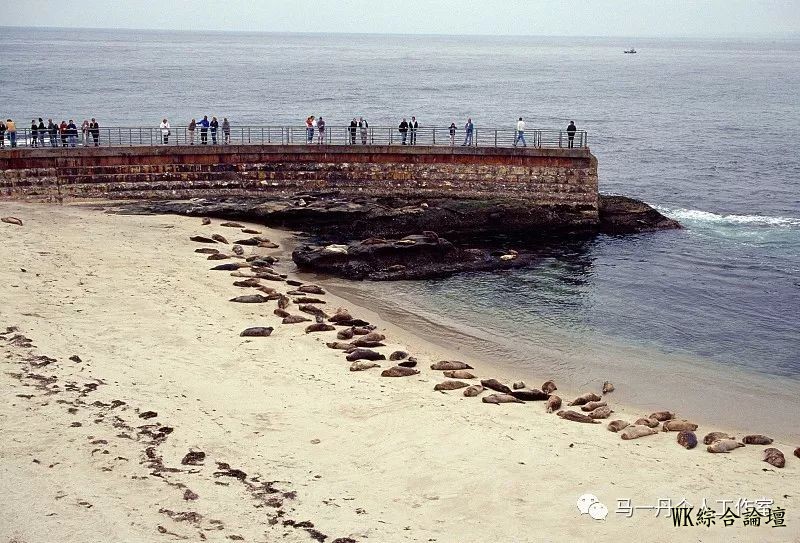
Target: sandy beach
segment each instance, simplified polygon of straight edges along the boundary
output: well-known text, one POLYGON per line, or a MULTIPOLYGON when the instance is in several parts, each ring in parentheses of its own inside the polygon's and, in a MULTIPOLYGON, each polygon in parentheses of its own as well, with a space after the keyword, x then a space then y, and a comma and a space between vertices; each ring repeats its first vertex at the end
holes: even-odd
MULTIPOLYGON (((676 431, 625 441, 605 427, 609 420, 633 421, 650 413, 604 398, 615 412, 600 424, 579 424, 545 412, 544 402, 490 405, 457 391, 433 391, 444 376, 429 365, 440 360, 466 360, 479 379, 496 378, 507 384, 521 379, 536 389, 549 375, 516 375, 426 341, 337 296, 335 288, 322 296, 326 313, 343 306, 388 336, 381 353, 405 350, 418 359, 420 374, 396 379, 379 375, 394 363, 379 360, 381 368, 352 373, 343 351, 326 348, 337 332, 304 333, 307 323, 284 325, 273 312, 277 303, 231 303, 228 299, 256 291, 234 286, 230 272, 209 269, 232 260, 208 261, 189 236, 220 234, 231 240, 248 237, 235 228, 201 224, 197 218, 108 214, 100 205, 65 206, 0 202, 0 216, 20 217, 24 226, 1 223, 0 314, 0 436, 0 542, 186 541, 468 542, 503 541, 800 541, 800 459, 792 454, 800 443, 774 442, 787 458, 782 470, 761 461, 765 445, 747 445, 728 454, 709 454, 702 443, 688 451, 676 443, 676 431), (727 507, 744 514, 741 501, 771 500, 785 527, 772 527, 781 520, 762 518, 760 526, 744 525, 743 517, 726 526, 720 517, 711 525, 674 527, 669 507, 684 500, 693 507, 693 522, 703 501, 720 516, 727 507), (586 492, 595 495, 610 511, 604 521, 580 513, 575 502, 586 492), (253 326, 275 327, 270 337, 240 337, 240 331, 253 326), (181 463, 190 451, 206 453, 204 459, 181 463)), ((245 247, 245 254, 284 255, 292 234, 245 223, 282 247, 275 249, 245 247)), ((726 431, 741 436, 762 433, 758 426, 719 428, 699 420, 698 439, 711 431, 726 431)), ((584 392, 600 393, 601 380, 582 390, 558 390, 565 402, 584 392)), ((284 256, 274 269, 297 279, 293 263, 284 256)), ((282 294, 295 288, 282 282, 262 281, 282 294)), ((681 414, 680 397, 664 408, 681 414)), ((292 303, 287 311, 306 316, 292 303)))

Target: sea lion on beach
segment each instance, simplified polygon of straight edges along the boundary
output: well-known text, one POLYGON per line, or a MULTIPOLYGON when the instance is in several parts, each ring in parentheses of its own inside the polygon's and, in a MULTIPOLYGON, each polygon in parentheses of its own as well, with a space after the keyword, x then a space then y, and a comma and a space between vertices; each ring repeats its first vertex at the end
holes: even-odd
POLYGON ((259 242, 257 246, 262 248, 275 249, 279 248, 280 246, 276 243, 269 241, 262 241, 264 242, 259 242))
POLYGON ((298 286, 298 290, 305 293, 312 294, 321 295, 325 295, 326 293, 322 288, 316 285, 303 285, 299 287, 298 286))
POLYGON ((698 442, 695 433, 687 430, 683 430, 678 433, 676 440, 677 439, 678 444, 687 449, 692 449, 696 447, 698 442))
POLYGON ((229 243, 225 237, 219 234, 214 234, 210 237, 214 240, 224 244, 228 244, 229 243))
POLYGON ((733 450, 740 447, 744 447, 744 444, 732 439, 723 439, 721 440, 717 440, 707 447, 707 451, 711 453, 728 453, 733 450))
POLYGON ((337 342, 330 342, 326 343, 327 347, 332 349, 349 351, 354 349, 354 347, 348 343, 336 341, 337 342))
POLYGON ((297 315, 292 315, 290 314, 283 318, 282 324, 294 324, 306 322, 309 322, 311 319, 297 315))
POLYGON ((431 365, 430 368, 433 370, 453 370, 470 369, 474 369, 469 365, 465 363, 458 361, 440 361, 431 365))
POLYGON ((207 217, 203 217, 201 221, 201 225, 205 226, 206 225, 210 225, 211 223, 211 219, 207 217))
POLYGON ((278 300, 278 307, 282 309, 286 309, 289 305, 291 302, 288 296, 282 294, 278 300))
POLYGON ((615 420, 608 423, 607 428, 608 430, 616 433, 631 425, 627 422, 622 420, 615 420))
POLYGON ((773 443, 773 439, 763 435, 757 434, 755 435, 748 435, 743 437, 742 442, 747 445, 768 445, 773 443))
POLYGON ((276 308, 273 312, 273 314, 279 317, 284 318, 285 318, 291 315, 288 311, 278 308, 276 308))
POLYGON ((244 254, 244 250, 242 246, 238 245, 233 245, 232 249, 233 253, 239 256, 241 256, 244 254))
POLYGON ((296 304, 326 304, 327 302, 323 300, 317 298, 305 297, 296 298, 292 301, 296 304))
POLYGON ((273 288, 262 285, 257 285, 255 289, 268 295, 269 299, 280 300, 282 294, 278 294, 276 290, 273 288))
POLYGON ((234 282, 233 285, 237 287, 249 288, 253 287, 257 287, 261 286, 259 280, 256 278, 248 278, 243 280, 234 282))
POLYGON ((299 306, 299 310, 306 313, 323 318, 328 318, 329 316, 322 310, 313 305, 305 304, 299 306))
POLYGON ((511 394, 512 390, 507 386, 495 379, 487 379, 481 380, 481 384, 485 387, 496 391, 505 394, 511 394))
POLYGON ((547 402, 546 407, 546 412, 551 413, 555 411, 560 409, 562 405, 562 400, 559 396, 551 395, 547 402))
POLYGON ((607 406, 600 406, 588 413, 589 416, 594 419, 606 419, 614 412, 611 408, 607 406))
POLYGON ((319 332, 323 332, 335 330, 334 326, 324 323, 315 323, 306 327, 305 332, 306 334, 310 333, 319 332))
POLYGON ((794 455, 799 458, 800 458, 800 447, 799 447, 794 450, 794 455))
POLYGON ((518 389, 510 391, 510 394, 519 399, 525 401, 545 401, 549 399, 549 395, 537 389, 518 389))
POLYGON ((217 252, 216 253, 210 254, 207 258, 207 260, 223 260, 231 258, 230 256, 223 253, 217 252))
POLYGON ((398 366, 407 367, 412 367, 410 368, 416 367, 418 363, 417 359, 413 357, 410 357, 406 360, 402 361, 397 364, 398 366))
POLYGON ((268 337, 272 332, 274 330, 273 327, 250 327, 241 332, 239 336, 246 337, 268 337))
POLYGON ((524 402, 509 394, 503 393, 496 394, 491 394, 482 398, 482 403, 496 404, 496 405, 508 403, 518 403, 523 404, 524 402))
POLYGON ((594 401, 592 402, 588 402, 588 403, 581 406, 581 410, 585 412, 593 411, 595 409, 599 407, 606 406, 607 404, 606 402, 600 401, 594 401))
POLYGON ((731 436, 724 432, 712 432, 705 435, 702 442, 706 445, 709 445, 716 441, 724 439, 729 439, 733 440, 736 437, 731 436))
POLYGON ((608 381, 603 382, 602 393, 604 395, 608 393, 613 392, 615 389, 614 385, 610 382, 608 381))
POLYGON ((269 298, 256 293, 255 295, 247 295, 235 297, 228 301, 239 303, 264 303, 270 300, 269 298))
POLYGON ((238 271, 239 268, 235 269, 237 270, 231 272, 230 275, 231 277, 244 278, 257 278, 254 274, 240 271, 238 271))
POLYGON ((567 411, 562 410, 557 412, 558 416, 566 420, 583 423, 595 424, 599 424, 600 422, 586 415, 571 410, 567 411))
POLYGON ((554 381, 550 380, 548 380, 541 386, 541 390, 546 393, 548 394, 552 394, 553 392, 557 390, 557 386, 555 385, 554 381))
POLYGON ((369 322, 361 319, 353 318, 355 319, 343 320, 336 323, 340 326, 361 327, 368 327, 372 326, 374 328, 369 322))
POLYGON ((370 331, 369 333, 362 336, 358 339, 368 342, 378 342, 386 340, 386 335, 374 331, 370 331))
POLYGON ((390 354, 389 360, 394 361, 399 361, 408 358, 409 355, 410 354, 404 351, 395 351, 390 354))
POLYGON ((416 375, 420 373, 419 371, 412 368, 405 367, 399 366, 395 366, 383 371, 381 374, 382 377, 404 377, 416 375))
POLYGON ((654 435, 659 432, 655 429, 647 426, 641 425, 632 425, 625 428, 621 431, 621 439, 626 440, 631 440, 650 435, 654 435))
POLYGON ((664 432, 673 431, 695 431, 699 426, 686 420, 668 420, 663 423, 662 429, 664 432))
POLYGON ((655 419, 661 422, 667 421, 675 418, 675 414, 671 412, 667 411, 660 411, 651 414, 648 418, 655 419))
POLYGON ((601 397, 593 393, 589 392, 582 395, 576 398, 571 402, 567 405, 572 406, 585 405, 586 403, 594 401, 600 401, 601 397))
POLYGON ((337 339, 345 340, 349 340, 353 338, 354 334, 352 328, 347 328, 349 329, 340 330, 337 334, 337 339))
POLYGON ((206 247, 202 247, 194 250, 195 253, 208 254, 215 254, 219 252, 219 250, 214 248, 206 247))
POLYGON ((233 243, 245 246, 257 246, 260 242, 258 238, 253 237, 236 241, 233 243))
POLYGON ((655 428, 659 426, 660 422, 656 419, 652 418, 638 418, 634 423, 634 425, 643 425, 647 426, 651 428, 655 428))
POLYGON ((200 243, 216 244, 217 242, 214 240, 210 238, 203 236, 191 236, 188 238, 192 241, 200 243))
POLYGON ((304 283, 303 282, 296 280, 287 280, 286 283, 290 286, 297 287, 302 285, 304 283))
POLYGON ((777 468, 785 468, 785 458, 783 452, 776 448, 766 448, 763 453, 763 461, 768 463, 772 465, 777 468))
POLYGON ((351 315, 347 309, 341 307, 336 309, 335 314, 328 320, 331 322, 337 323, 341 321, 348 321, 353 319, 352 315, 351 315))
MULTIPOLYGON (((360 347, 364 347, 368 348, 381 347, 386 345, 380 341, 371 340, 367 340, 362 338, 356 338, 351 342, 353 346, 360 347)), ((367 337, 366 335, 362 337, 367 337)))
POLYGON ((351 328, 353 331, 354 335, 366 335, 373 332, 377 326, 371 325, 366 326, 352 326, 351 328))
POLYGON ((243 225, 240 224, 235 222, 224 222, 219 225, 223 227, 239 228, 243 228, 243 225))
POLYGON ((469 387, 470 385, 461 381, 455 380, 450 380, 440 383, 436 384, 434 388, 435 391, 447 391, 460 389, 469 387))
POLYGON ((350 371, 362 371, 374 368, 379 368, 380 365, 373 362, 355 361, 350 365, 350 371))
POLYGON ((472 385, 463 390, 463 395, 466 397, 475 397, 479 395, 486 390, 482 385, 472 385))
POLYGON ((370 349, 361 348, 357 348, 351 352, 346 357, 347 361, 366 360, 372 361, 381 360, 386 360, 386 357, 384 355, 370 349))
POLYGON ((474 379, 477 377, 466 370, 448 370, 443 372, 443 376, 454 379, 474 379))
POLYGON ((211 268, 211 271, 234 271, 247 266, 246 264, 240 263, 229 263, 223 264, 211 268))
POLYGON ((261 231, 249 228, 244 228, 240 231, 243 233, 250 234, 261 234, 261 231))
POLYGON ((526 384, 522 381, 520 381, 512 383, 512 389, 517 390, 526 388, 526 384))

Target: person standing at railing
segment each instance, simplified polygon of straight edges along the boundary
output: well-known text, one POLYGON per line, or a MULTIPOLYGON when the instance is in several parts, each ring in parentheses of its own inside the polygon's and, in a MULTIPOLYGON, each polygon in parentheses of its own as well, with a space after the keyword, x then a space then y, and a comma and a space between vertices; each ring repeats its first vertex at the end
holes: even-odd
POLYGON ((359 118, 358 126, 360 129, 360 133, 362 145, 366 145, 368 138, 368 124, 366 120, 362 117, 359 118))
POLYGON ((5 146, 5 136, 7 128, 5 123, 0 118, 0 148, 4 148, 5 146))
POLYGON ((46 126, 45 126, 42 118, 39 118, 38 121, 37 130, 40 148, 45 146, 45 140, 46 126))
POLYGON ((224 116, 222 125, 223 139, 223 143, 227 145, 230 144, 230 124, 227 118, 224 116))
POLYGON ((320 116, 317 122, 318 138, 318 144, 325 144, 325 126, 326 124, 323 118, 320 116))
POLYGON ((82 142, 83 146, 89 146, 90 124, 88 120, 84 119, 83 124, 82 122, 81 128, 82 142))
POLYGON ((206 115, 204 115, 202 120, 198 123, 200 127, 200 143, 203 145, 207 145, 208 141, 208 131, 210 124, 206 115))
POLYGON ((10 147, 13 148, 17 147, 16 134, 17 131, 15 123, 12 119, 8 118, 6 122, 6 129, 8 136, 10 147))
POLYGON ((401 135, 401 144, 406 146, 407 135, 409 124, 404 117, 399 125, 398 130, 401 135))
POLYGON ((30 133, 30 137, 28 143, 29 146, 36 147, 38 142, 38 126, 35 120, 32 120, 31 123, 30 133))
POLYGON ((67 147, 68 131, 68 126, 65 120, 62 120, 59 126, 59 133, 61 141, 62 147, 67 147))
POLYGON ((452 121, 451 124, 449 128, 450 142, 450 146, 454 146, 456 132, 457 130, 456 124, 452 121))
POLYGON ((47 129, 49 136, 50 146, 54 148, 58 147, 57 138, 58 140, 58 125, 55 124, 51 118, 48 121, 47 129))
POLYGON ((89 132, 91 136, 95 147, 99 146, 99 140, 100 128, 98 123, 94 117, 89 124, 89 132))
POLYGON ((349 126, 350 144, 355 145, 356 141, 357 128, 358 124, 356 118, 354 117, 351 121, 349 126))
POLYGON ((77 143, 78 135, 78 129, 73 120, 71 118, 67 127, 69 139, 70 147, 76 147, 77 143))
POLYGON ((170 131, 171 126, 166 118, 164 118, 159 126, 161 132, 162 140, 163 145, 167 145, 169 141, 169 137, 171 134, 171 129, 170 131))
POLYGON ((525 123, 522 117, 520 117, 516 125, 515 137, 513 146, 516 147, 519 142, 521 142, 523 146, 527 147, 524 135, 525 127, 525 123))
POLYGON ((568 148, 574 148, 574 140, 577 129, 574 121, 570 121, 570 123, 567 128, 568 140, 568 148))
POLYGON ((219 125, 219 124, 216 117, 212 115, 212 119, 210 123, 210 128, 212 140, 212 145, 217 145, 217 133, 219 125))
POLYGON ((188 127, 188 134, 189 144, 192 145, 194 144, 194 136, 196 128, 196 124, 197 124, 194 118, 192 118, 190 123, 188 127))
POLYGON ((468 118, 464 128, 465 128, 465 138, 464 142, 461 146, 471 146, 473 142, 473 138, 474 126, 471 118, 468 118))
POLYGON ((417 140, 417 135, 418 123, 415 116, 412 116, 412 120, 409 124, 410 134, 410 145, 415 145, 417 140))

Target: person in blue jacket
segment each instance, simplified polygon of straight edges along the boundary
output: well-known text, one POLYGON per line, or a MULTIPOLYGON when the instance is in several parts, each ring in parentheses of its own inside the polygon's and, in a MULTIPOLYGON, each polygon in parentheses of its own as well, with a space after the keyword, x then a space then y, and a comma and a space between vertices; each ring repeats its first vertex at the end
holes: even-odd
POLYGON ((204 116, 202 120, 197 123, 200 128, 200 143, 205 146, 208 142, 208 131, 210 124, 207 116, 204 116))

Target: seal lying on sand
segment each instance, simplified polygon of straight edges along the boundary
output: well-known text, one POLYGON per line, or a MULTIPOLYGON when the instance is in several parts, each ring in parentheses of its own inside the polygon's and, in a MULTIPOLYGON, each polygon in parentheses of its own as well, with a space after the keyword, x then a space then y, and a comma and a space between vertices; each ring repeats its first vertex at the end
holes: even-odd
POLYGON ((562 410, 557 412, 557 415, 562 418, 568 420, 582 423, 599 424, 600 422, 586 415, 571 410, 567 411, 562 410))
POLYGON ((211 271, 234 271, 244 267, 248 267, 247 264, 239 263, 228 263, 226 264, 222 264, 211 268, 211 271))
POLYGON ((216 244, 216 241, 210 238, 203 236, 190 236, 189 240, 200 243, 216 244))
POLYGON ((409 376, 416 375, 420 373, 419 371, 411 368, 399 366, 395 366, 383 371, 381 374, 382 377, 404 377, 409 376))
POLYGON ((306 313, 324 318, 328 318, 328 315, 322 310, 312 305, 300 305, 299 310, 306 313))
POLYGON ((347 361, 366 360, 374 361, 377 360, 386 360, 386 357, 384 355, 370 349, 361 348, 357 348, 351 352, 346 357, 347 361))
POLYGON ((639 418, 633 423, 636 425, 643 425, 647 426, 651 428, 655 428, 659 426, 660 422, 656 419, 652 418, 639 418))
POLYGON ((474 369, 469 365, 459 361, 440 361, 431 365, 430 368, 433 370, 451 370, 474 369))
POLYGON ((551 413, 555 411, 560 409, 562 405, 562 400, 559 396, 552 395, 548 400, 546 406, 546 412, 551 413))
POLYGON ((242 246, 238 245, 233 245, 232 249, 233 253, 237 255, 237 256, 241 256, 244 254, 244 250, 242 246))
POLYGON ((678 433, 677 438, 677 442, 683 447, 687 449, 692 449, 696 447, 698 442, 696 436, 693 431, 683 430, 678 433))
POLYGON ((517 381, 519 382, 514 382, 512 385, 512 389, 517 390, 526 388, 526 384, 522 381, 517 381))
POLYGON ((219 253, 219 250, 214 248, 206 247, 202 247, 194 250, 195 253, 208 254, 214 254, 219 253))
POLYGON ((615 389, 614 385, 610 382, 606 380, 603 384, 602 390, 602 394, 606 394, 614 391, 615 389))
POLYGON ((466 397, 475 397, 484 392, 485 388, 481 385, 472 385, 464 389, 463 395, 466 397))
POLYGON ((614 432, 618 432, 631 425, 627 422, 622 420, 615 420, 608 423, 607 428, 610 431, 614 432))
POLYGON ((395 351, 390 354, 389 360, 394 361, 399 361, 408 358, 409 355, 410 354, 404 351, 395 351))
POLYGON ((794 454, 796 457, 800 458, 800 447, 799 447, 795 449, 794 454))
POLYGON ((337 342, 329 342, 325 344, 329 348, 339 350, 351 351, 355 349, 353 346, 348 343, 336 341, 337 342))
POLYGON ((671 412, 667 411, 660 411, 651 414, 648 418, 655 419, 660 422, 662 422, 673 419, 675 418, 675 414, 671 412))
POLYGON ((224 222, 219 225, 223 227, 238 228, 243 228, 243 225, 236 222, 224 222))
POLYGON ((205 226, 206 225, 210 225, 211 223, 211 219, 207 217, 205 217, 201 219, 201 224, 205 226))
POLYGON ((711 453, 728 453, 733 450, 740 447, 744 447, 744 444, 731 439, 723 439, 714 442, 707 447, 707 451, 711 453))
POLYGON ((778 468, 783 468, 785 465, 785 458, 783 453, 779 449, 775 448, 768 448, 764 450, 763 457, 763 461, 768 463, 778 468))
POLYGON ((341 307, 336 309, 335 314, 328 320, 331 322, 336 323, 344 321, 349 321, 353 319, 352 315, 351 315, 347 309, 341 307))
POLYGON ((731 436, 724 432, 712 432, 705 435, 702 442, 706 445, 709 445, 716 441, 720 440, 725 439, 735 440, 735 437, 731 436))
POLYGON ((310 322, 311 319, 297 315, 292 315, 290 314, 283 318, 282 324, 294 324, 306 322, 310 322))
POLYGON ((698 425, 685 420, 669 420, 664 422, 662 428, 664 432, 673 431, 695 431, 698 427, 698 425))
POLYGON ((296 298, 292 301, 296 304, 326 304, 327 302, 323 300, 317 298, 305 297, 299 297, 301 298, 296 298))
POLYGON ((350 371, 362 371, 374 368, 379 368, 380 365, 373 362, 355 361, 350 365, 350 371))
POLYGON ((589 417, 596 419, 607 419, 613 412, 611 408, 607 406, 600 406, 593 410, 589 413, 589 417))
POLYGON ((207 260, 221 260, 230 259, 231 257, 225 254, 218 252, 216 253, 210 254, 207 258, 207 260))
POLYGON ((592 401, 594 402, 589 402, 581 407, 581 410, 585 412, 593 411, 595 409, 599 407, 602 407, 607 405, 607 403, 602 401, 592 401))
POLYGON ((544 401, 549 399, 549 395, 540 390, 522 389, 513 390, 509 393, 518 399, 525 401, 544 401))
POLYGON ((402 361, 398 363, 398 366, 406 367, 410 367, 411 368, 416 367, 418 363, 417 359, 413 357, 410 357, 406 360, 402 361))
POLYGON ((447 391, 460 389, 469 387, 470 385, 461 381, 454 380, 451 380, 436 384, 434 388, 435 391, 447 391))
POLYGON ((274 329, 271 327, 252 327, 246 329, 240 333, 240 336, 245 337, 266 337, 270 335, 274 329))
POLYGON ((276 308, 273 312, 273 314, 279 317, 284 318, 290 316, 290 313, 285 310, 278 308, 276 308))
POLYGON ((658 433, 656 429, 641 425, 634 425, 624 428, 621 432, 621 438, 624 440, 631 440, 650 435, 654 435, 658 433))
POLYGON ((337 339, 345 340, 349 340, 353 338, 354 337, 354 333, 352 328, 347 328, 349 329, 340 330, 337 334, 337 339))
POLYGON ((261 234, 261 231, 249 228, 244 228, 240 231, 242 231, 242 233, 251 234, 257 234, 255 235, 261 234))
POLYGON ((743 437, 742 442, 747 445, 768 445, 773 443, 773 439, 763 435, 755 434, 757 435, 748 435, 743 437))
POLYGON ((219 234, 214 234, 210 237, 214 240, 224 244, 229 244, 229 243, 225 237, 219 234))
POLYGON ((288 296, 283 295, 282 294, 278 300, 278 307, 281 309, 286 309, 289 305, 291 302, 288 296))
POLYGON ((600 401, 601 397, 593 393, 586 393, 578 397, 568 404, 570 406, 574 406, 583 405, 589 402, 596 401, 600 401))
POLYGON ((520 400, 509 394, 500 393, 498 394, 491 394, 487 396, 482 397, 482 402, 485 403, 495 404, 514 403, 525 403, 520 400))
POLYGON ((505 394, 511 394, 512 390, 507 386, 495 379, 487 379, 481 380, 481 384, 485 387, 496 391, 505 394))
POLYGON ((558 389, 557 388, 553 380, 548 380, 541 386, 541 390, 546 393, 551 394, 558 389))
POLYGON ((259 280, 256 278, 250 278, 240 281, 236 281, 232 284, 237 287, 257 287, 261 286, 259 280))
POLYGON ((298 287, 298 291, 310 294, 325 295, 326 293, 322 288, 316 285, 303 285, 298 287))
POLYGON ((234 302, 241 303, 264 303, 270 300, 269 298, 258 294, 252 295, 247 295, 235 297, 228 301, 234 302))
POLYGON ((324 323, 316 323, 306 326, 305 333, 322 332, 335 330, 334 326, 324 323))
POLYGON ((477 378, 473 374, 466 370, 448 370, 443 372, 443 376, 454 379, 473 379, 477 378))

